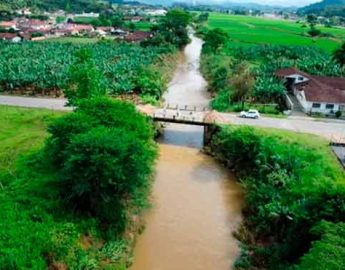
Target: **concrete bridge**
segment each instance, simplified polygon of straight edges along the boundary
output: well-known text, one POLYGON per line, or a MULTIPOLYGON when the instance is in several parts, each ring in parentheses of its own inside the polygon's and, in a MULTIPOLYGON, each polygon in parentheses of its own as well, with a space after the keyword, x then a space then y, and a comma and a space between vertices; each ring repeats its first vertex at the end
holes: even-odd
POLYGON ((172 105, 168 104, 163 108, 159 108, 151 107, 148 111, 147 106, 138 109, 151 117, 155 122, 170 123, 190 125, 200 126, 204 126, 203 143, 205 145, 209 144, 216 129, 216 123, 222 122, 221 116, 215 111, 211 111, 206 107, 201 108, 196 106, 186 105, 172 105))

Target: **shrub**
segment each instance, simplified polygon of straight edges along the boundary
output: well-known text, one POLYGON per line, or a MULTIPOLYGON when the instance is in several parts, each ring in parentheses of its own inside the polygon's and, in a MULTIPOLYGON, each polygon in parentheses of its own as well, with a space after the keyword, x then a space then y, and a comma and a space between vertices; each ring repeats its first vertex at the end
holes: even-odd
POLYGON ((260 245, 252 247, 253 252, 252 261, 253 267, 276 268, 285 264, 291 265, 308 251, 312 242, 315 238, 311 231, 322 219, 331 222, 345 222, 345 194, 344 175, 334 157, 329 150, 327 142, 319 141, 308 136, 306 141, 302 135, 289 135, 279 136, 277 131, 273 136, 261 130, 246 127, 236 128, 223 127, 214 137, 211 147, 217 158, 235 170, 245 189, 246 207, 244 211, 246 218, 246 224, 253 233, 258 243, 267 243, 264 250, 260 245), (316 140, 313 145, 309 142, 316 140))
POLYGON ((153 142, 153 130, 146 117, 137 112, 134 105, 103 97, 81 100, 74 113, 66 115, 52 123, 48 129, 51 135, 46 144, 45 151, 50 157, 56 167, 60 181, 59 185, 61 196, 67 204, 68 209, 72 209, 84 215, 93 217, 100 221, 104 226, 107 237, 117 236, 126 229, 127 221, 128 208, 138 209, 143 208, 147 199, 147 193, 153 162, 156 156, 156 149, 153 142))
POLYGON ((318 29, 313 26, 311 26, 309 32, 308 30, 308 34, 312 37, 319 36, 321 34, 321 30, 318 29))
POLYGON ((89 212, 101 220, 112 223, 112 227, 117 232, 122 232, 125 228, 126 222, 125 203, 131 196, 135 190, 147 184, 147 180, 151 172, 151 167, 155 154, 153 147, 148 147, 145 142, 137 138, 135 134, 125 130, 101 127, 92 129, 89 132, 78 135, 73 138, 67 150, 68 158, 65 162, 62 170, 61 179, 63 188, 62 194, 72 207, 85 212, 89 212))
POLYGON ((138 75, 136 79, 136 84, 140 93, 144 95, 155 97, 156 99, 160 98, 164 89, 165 84, 163 79, 161 75, 157 71, 152 68, 142 68, 138 75))
POLYGON ((68 114, 62 117, 58 118, 48 126, 48 131, 52 136, 47 140, 45 150, 49 158, 54 166, 61 167, 66 159, 66 149, 70 143, 73 136, 85 132, 89 131, 93 127, 98 124, 98 121, 94 118, 84 113, 78 112, 74 113, 68 114))
POLYGON ((322 270, 326 269, 328 270, 345 269, 345 227, 345 223, 332 223, 323 221, 312 229, 311 233, 320 239, 314 242, 310 250, 306 255, 302 257, 301 262, 296 268, 296 270, 304 270, 309 269, 322 270))
POLYGON ((104 97, 99 97, 88 100, 81 101, 76 111, 87 115, 95 119, 99 125, 102 125, 107 127, 116 128, 127 130, 134 133, 141 139, 148 141, 153 137, 153 132, 149 120, 138 112, 133 104, 126 102, 119 101, 104 97))

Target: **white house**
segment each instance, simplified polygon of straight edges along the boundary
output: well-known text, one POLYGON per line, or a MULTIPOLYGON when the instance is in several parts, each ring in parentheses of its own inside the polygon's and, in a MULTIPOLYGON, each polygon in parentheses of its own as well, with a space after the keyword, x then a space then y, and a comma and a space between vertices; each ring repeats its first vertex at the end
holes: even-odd
POLYGON ((304 113, 319 113, 327 115, 333 114, 338 111, 341 111, 344 116, 345 112, 345 77, 332 77, 314 76, 293 68, 289 68, 287 69, 281 69, 276 72, 278 78, 284 79, 287 89, 291 93, 295 96, 303 109, 304 113))

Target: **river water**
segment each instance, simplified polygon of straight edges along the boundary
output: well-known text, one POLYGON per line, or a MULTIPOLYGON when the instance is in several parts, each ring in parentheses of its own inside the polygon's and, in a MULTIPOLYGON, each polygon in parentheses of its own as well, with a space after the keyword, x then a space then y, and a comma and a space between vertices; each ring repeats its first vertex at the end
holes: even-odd
MULTIPOLYGON (((241 212, 242 200, 241 191, 232 174, 215 162, 212 158, 201 153, 203 131, 202 127, 170 124, 165 127, 164 134, 160 141, 160 155, 157 165, 155 181, 153 192, 153 207, 147 215, 146 220, 146 227, 143 234, 139 236, 134 252, 134 262, 130 270, 230 270, 239 252, 237 241, 232 237, 232 232, 241 220, 241 212)), ((199 63, 202 41, 192 35, 192 42, 184 49, 184 57, 177 69, 165 96, 166 103, 173 104, 201 106, 207 106, 209 99, 206 90, 206 82, 199 71, 199 63)))

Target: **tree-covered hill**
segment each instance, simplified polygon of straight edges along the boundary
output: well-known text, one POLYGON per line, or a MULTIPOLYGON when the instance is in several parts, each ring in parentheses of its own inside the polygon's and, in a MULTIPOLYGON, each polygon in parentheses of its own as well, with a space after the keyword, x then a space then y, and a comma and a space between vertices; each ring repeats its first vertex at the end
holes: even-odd
POLYGON ((299 10, 300 13, 307 14, 313 14, 320 15, 328 17, 335 16, 340 16, 345 17, 345 0, 323 0, 323 1, 309 5, 300 9, 299 10))
POLYGON ((102 2, 98 0, 15 0, 17 1, 9 0, 0 0, 0 9, 4 9, 11 10, 23 8, 37 8, 41 10, 57 10, 61 9, 66 10, 70 10, 74 12, 84 12, 82 11, 89 12, 93 11, 95 12, 99 11, 105 8, 106 2, 102 2))

